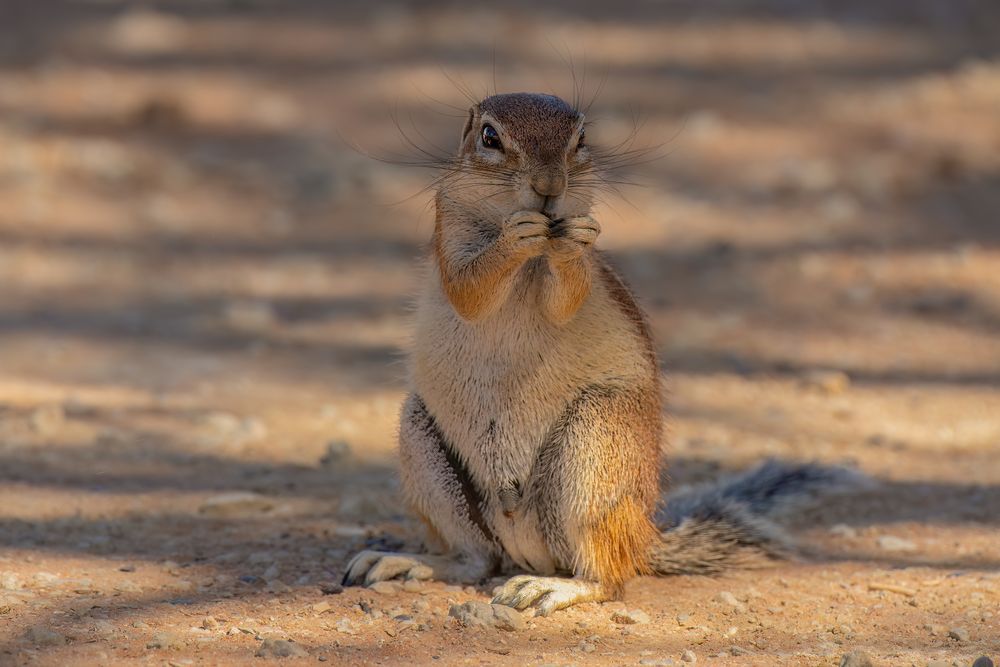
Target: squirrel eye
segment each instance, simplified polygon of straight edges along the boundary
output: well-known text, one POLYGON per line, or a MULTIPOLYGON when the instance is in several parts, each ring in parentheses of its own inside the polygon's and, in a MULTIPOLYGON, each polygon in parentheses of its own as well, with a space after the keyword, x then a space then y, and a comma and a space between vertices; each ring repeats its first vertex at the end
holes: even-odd
POLYGON ((577 149, 581 148, 585 146, 585 131, 581 130, 578 140, 577 147, 577 149))
POLYGON ((503 150, 502 144, 498 133, 490 124, 485 124, 482 129, 482 143, 484 147, 497 150, 503 150))

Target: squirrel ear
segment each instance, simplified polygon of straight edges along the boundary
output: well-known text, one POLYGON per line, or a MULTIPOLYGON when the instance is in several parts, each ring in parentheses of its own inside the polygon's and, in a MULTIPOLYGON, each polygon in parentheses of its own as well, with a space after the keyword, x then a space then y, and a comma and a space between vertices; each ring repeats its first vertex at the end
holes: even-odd
POLYGON ((470 107, 469 114, 463 129, 461 137, 462 143, 463 145, 465 141, 472 129, 475 116, 475 107, 470 107))

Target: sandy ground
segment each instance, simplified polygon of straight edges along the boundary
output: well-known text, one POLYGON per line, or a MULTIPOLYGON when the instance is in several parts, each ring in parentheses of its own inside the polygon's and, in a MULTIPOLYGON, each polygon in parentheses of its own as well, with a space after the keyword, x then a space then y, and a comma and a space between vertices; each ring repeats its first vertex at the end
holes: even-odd
POLYGON ((848 650, 864 649, 878 665, 969 665, 978 655, 1000 655, 1000 6, 990 0, 883 2, 506 3, 503 13, 444 3, 181 1, 128 6, 111 0, 14 2, 0 11, 0 665, 263 665, 275 639, 293 639, 291 664, 384 665, 681 665, 686 650, 702 665, 835 665, 848 650), (393 117, 417 141, 453 146, 465 101, 456 87, 572 91, 567 52, 596 98, 592 141, 610 140, 628 129, 633 110, 645 119, 640 136, 668 144, 669 156, 648 168, 649 186, 599 208, 607 248, 650 314, 669 387, 670 475, 676 484, 702 480, 772 457, 857 465, 878 485, 788 519, 816 558, 713 578, 638 579, 621 603, 583 605, 512 631, 461 627, 447 615, 451 603, 487 599, 495 580, 469 589, 433 582, 380 591, 336 587, 348 555, 365 546, 416 549, 421 533, 396 500, 394 446, 397 407, 405 390, 408 305, 418 258, 432 226, 422 174, 369 161, 346 144, 384 152, 402 146, 393 117), (647 624, 619 625, 611 616, 626 607, 648 613, 647 624))

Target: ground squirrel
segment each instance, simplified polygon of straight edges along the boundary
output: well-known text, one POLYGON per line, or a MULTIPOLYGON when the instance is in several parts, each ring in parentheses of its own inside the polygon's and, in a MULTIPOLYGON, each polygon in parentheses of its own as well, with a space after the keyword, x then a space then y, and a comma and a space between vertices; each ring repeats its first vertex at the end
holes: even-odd
POLYGON ((368 583, 398 577, 475 581, 496 572, 524 570, 501 587, 493 602, 544 614, 581 602, 620 597, 625 582, 639 573, 717 572, 749 549, 773 555, 786 546, 781 532, 763 517, 784 501, 844 480, 846 472, 815 466, 785 466, 774 462, 718 485, 681 492, 660 503, 662 412, 660 368, 645 318, 627 287, 594 246, 601 229, 590 213, 602 181, 602 154, 587 145, 583 113, 555 96, 519 93, 489 96, 469 109, 457 158, 447 161, 436 195, 436 221, 427 274, 419 297, 411 365, 411 390, 400 415, 400 455, 403 494, 447 555, 360 552, 347 566, 345 583, 368 583))

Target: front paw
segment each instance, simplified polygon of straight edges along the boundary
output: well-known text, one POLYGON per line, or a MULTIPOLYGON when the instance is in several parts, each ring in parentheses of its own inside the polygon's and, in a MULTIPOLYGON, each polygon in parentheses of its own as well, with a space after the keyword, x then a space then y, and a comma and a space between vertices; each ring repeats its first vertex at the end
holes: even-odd
POLYGON ((348 563, 343 579, 343 585, 370 585, 374 583, 400 577, 407 579, 427 580, 433 577, 433 569, 423 562, 418 556, 391 552, 384 552, 367 550, 359 553, 348 563))
POLYGON ((599 223, 590 216, 578 216, 562 219, 554 222, 550 227, 549 254, 558 259, 572 259, 580 256, 594 244, 601 231, 599 223))
POLYGON ((550 233, 550 219, 538 211, 517 211, 505 221, 501 233, 501 237, 513 250, 517 254, 527 258, 538 256, 544 252, 546 243, 550 233))

